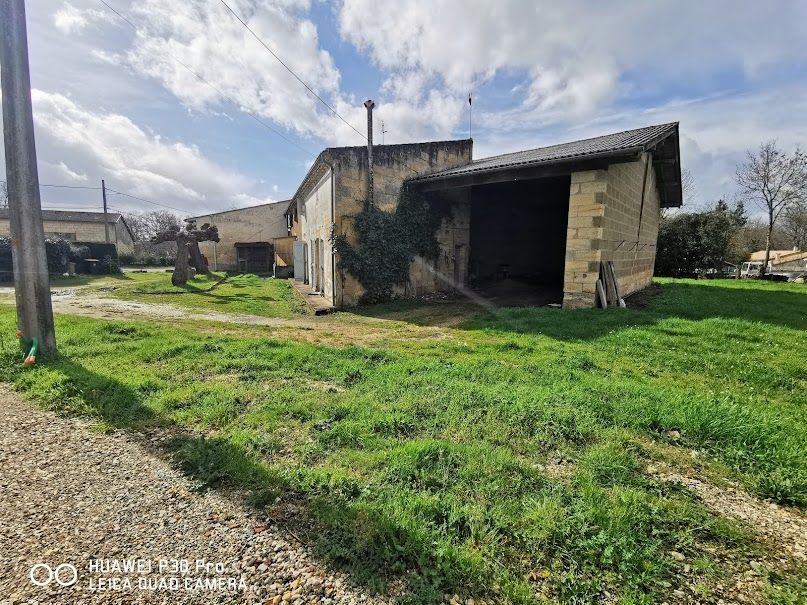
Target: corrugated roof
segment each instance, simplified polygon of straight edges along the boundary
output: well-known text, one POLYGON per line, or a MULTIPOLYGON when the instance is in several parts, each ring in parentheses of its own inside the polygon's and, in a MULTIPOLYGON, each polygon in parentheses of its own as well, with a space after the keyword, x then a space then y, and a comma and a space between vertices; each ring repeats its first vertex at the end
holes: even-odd
POLYGON ((630 130, 597 137, 475 160, 466 166, 440 171, 411 178, 411 182, 420 182, 480 172, 494 171, 499 169, 558 162, 575 159, 584 159, 588 157, 608 155, 633 151, 648 151, 668 136, 676 132, 679 123, 675 122, 630 130))
MULTIPOLYGON (((91 212, 51 210, 42 210, 42 219, 48 221, 59 221, 82 222, 104 223, 104 212, 91 212)), ((120 213, 108 212, 108 223, 116 223, 121 217, 120 213)), ((5 208, 0 209, 0 219, 9 219, 9 209, 5 208)))

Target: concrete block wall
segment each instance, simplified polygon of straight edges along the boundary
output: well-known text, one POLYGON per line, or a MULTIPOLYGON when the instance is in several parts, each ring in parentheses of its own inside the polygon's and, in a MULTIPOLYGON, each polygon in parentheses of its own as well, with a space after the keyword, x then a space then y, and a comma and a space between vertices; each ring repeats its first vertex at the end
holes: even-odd
POLYGON ((613 261, 621 293, 625 296, 649 285, 652 279, 660 214, 659 197, 650 153, 635 162, 612 164, 607 169, 577 172, 571 175, 564 282, 563 307, 568 308, 586 308, 596 306, 596 287, 601 261, 613 261), (642 199, 642 185, 644 184, 644 203, 642 199))
POLYGON ((621 295, 625 296, 649 286, 653 275, 660 218, 660 201, 651 154, 646 153, 640 161, 613 165, 608 170, 608 190, 603 225, 602 259, 613 261, 621 295), (644 183, 644 201, 642 205, 642 187, 644 183))

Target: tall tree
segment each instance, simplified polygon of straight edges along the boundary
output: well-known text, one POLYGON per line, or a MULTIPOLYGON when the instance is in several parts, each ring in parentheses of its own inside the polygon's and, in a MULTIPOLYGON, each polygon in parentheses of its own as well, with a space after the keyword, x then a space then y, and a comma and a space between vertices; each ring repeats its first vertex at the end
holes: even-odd
POLYGON ((711 269, 721 270, 725 262, 733 262, 731 255, 731 241, 735 234, 746 223, 745 211, 740 203, 732 209, 721 199, 711 208, 704 211, 682 213, 666 218, 662 223, 659 231, 656 266, 656 274, 661 276, 684 277, 692 276, 701 271, 711 269))
POLYGON ((771 140, 762 144, 756 152, 748 151, 746 161, 737 167, 736 181, 740 189, 740 195, 746 200, 755 204, 765 212, 767 223, 765 250, 765 259, 761 272, 765 274, 770 257, 771 243, 774 225, 782 212, 807 197, 807 156, 797 148, 791 155, 779 149, 775 140, 771 140))
POLYGON ((782 216, 782 225, 781 230, 792 246, 802 250, 807 249, 807 199, 802 199, 785 209, 782 216))

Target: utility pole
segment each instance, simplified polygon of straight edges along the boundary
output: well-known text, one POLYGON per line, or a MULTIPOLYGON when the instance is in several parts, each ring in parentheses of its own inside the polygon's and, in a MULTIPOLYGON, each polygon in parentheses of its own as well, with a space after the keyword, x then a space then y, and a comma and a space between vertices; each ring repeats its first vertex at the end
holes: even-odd
POLYGON ((37 338, 40 354, 49 355, 56 353, 56 346, 41 207, 34 135, 24 0, 0 0, 0 56, 5 155, 10 217, 11 238, 18 328, 25 342, 37 338))
POLYGON ((374 198, 373 157, 373 130, 372 111, 375 105, 375 103, 369 98, 364 104, 367 110, 367 119, 368 163, 368 202, 371 207, 374 206, 374 198))
POLYGON ((105 185, 104 178, 101 182, 102 186, 103 211, 104 215, 105 237, 106 243, 110 243, 109 226, 107 205, 107 201, 105 185))

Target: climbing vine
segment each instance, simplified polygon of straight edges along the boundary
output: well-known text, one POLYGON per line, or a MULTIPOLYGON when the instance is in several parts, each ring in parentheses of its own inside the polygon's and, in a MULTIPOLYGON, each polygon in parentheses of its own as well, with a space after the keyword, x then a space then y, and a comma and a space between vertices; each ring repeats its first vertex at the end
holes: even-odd
POLYGON ((334 247, 339 256, 339 267, 356 278, 365 290, 360 300, 363 305, 391 300, 394 286, 404 285, 409 279, 409 268, 416 255, 435 260, 440 248, 435 235, 444 217, 450 212, 450 206, 446 201, 428 197, 405 188, 399 194, 398 206, 394 212, 383 211, 365 202, 363 210, 355 217, 354 228, 356 236, 355 244, 351 243, 343 233, 333 238, 334 247))

